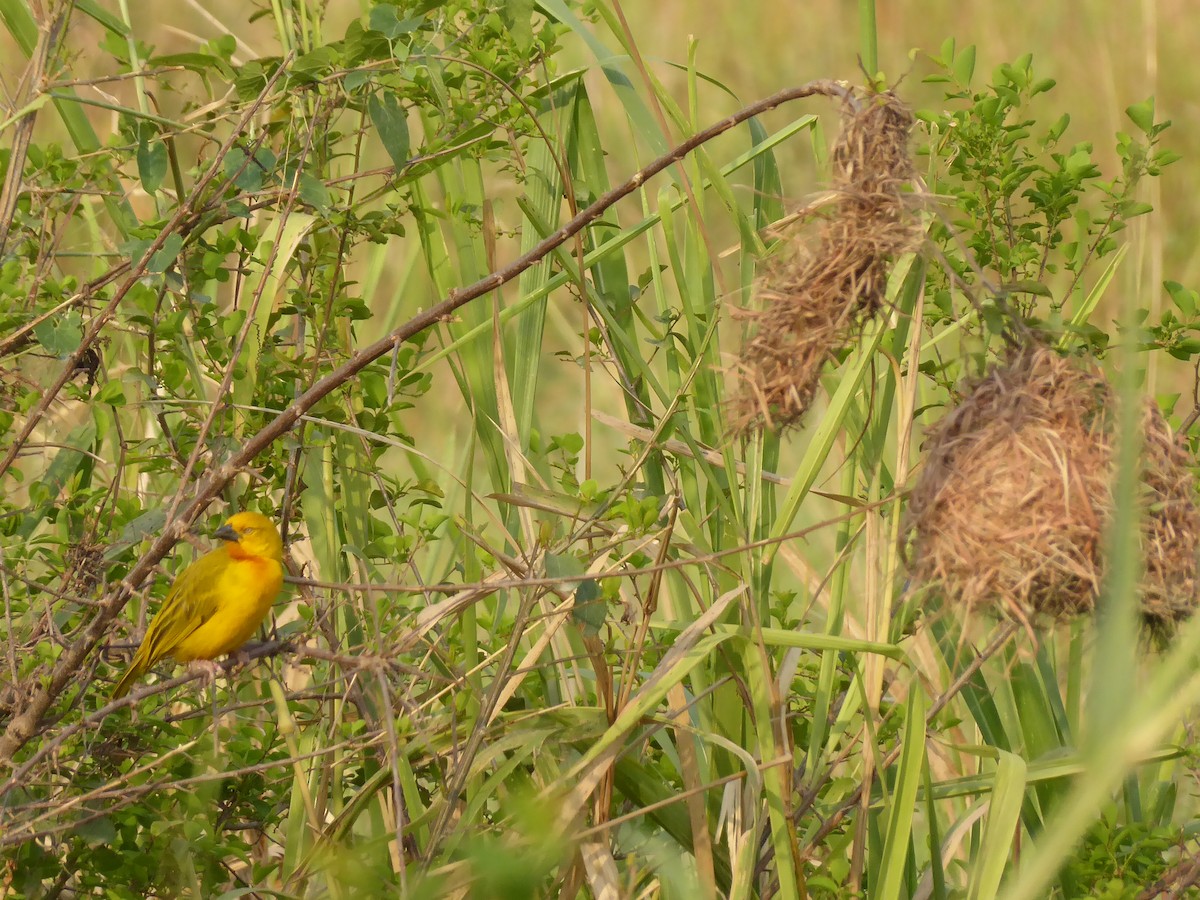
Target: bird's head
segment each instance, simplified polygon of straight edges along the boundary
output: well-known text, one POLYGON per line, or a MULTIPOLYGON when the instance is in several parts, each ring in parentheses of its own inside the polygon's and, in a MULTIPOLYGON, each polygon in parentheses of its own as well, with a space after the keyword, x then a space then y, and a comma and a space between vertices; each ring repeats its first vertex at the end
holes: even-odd
POLYGON ((282 561, 282 544, 279 532, 274 523, 265 516, 252 512, 242 512, 234 515, 213 534, 217 538, 236 545, 245 554, 249 556, 262 557, 282 561))

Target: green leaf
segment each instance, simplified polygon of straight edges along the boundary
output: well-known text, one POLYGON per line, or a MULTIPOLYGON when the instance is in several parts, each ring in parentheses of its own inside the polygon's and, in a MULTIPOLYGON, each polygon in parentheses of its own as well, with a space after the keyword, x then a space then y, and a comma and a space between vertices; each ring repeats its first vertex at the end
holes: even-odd
POLYGON ((234 147, 227 155, 223 163, 223 173, 226 178, 232 179, 234 185, 242 191, 253 192, 260 190, 264 183, 264 173, 272 169, 274 162, 274 155, 267 151, 272 162, 264 164, 260 158, 262 150, 251 160, 242 148, 234 147))
POLYGON ((118 18, 91 0, 75 0, 74 6, 79 10, 93 19, 107 30, 125 36, 130 33, 130 29, 118 18))
POLYGON ((523 52, 532 46, 534 37, 532 28, 533 0, 505 0, 502 17, 518 49, 523 52))
POLYGON ((567 585, 576 584, 574 591, 575 603, 571 613, 572 618, 586 635, 595 635, 603 625, 607 617, 607 608, 605 603, 601 601, 601 591, 598 583, 593 579, 587 579, 577 582, 573 580, 587 571, 586 566, 572 555, 548 553, 545 558, 545 566, 547 574, 554 578, 566 578, 573 579, 567 585))
POLYGON ((326 45, 318 48, 297 58, 293 64, 289 73, 292 78, 300 82, 314 82, 329 74, 338 66, 340 59, 338 52, 331 46, 326 45))
POLYGON ((23 539, 31 536, 41 522, 53 515, 53 508, 59 495, 70 483, 77 473, 85 473, 91 466, 90 452, 94 449, 97 427, 94 421, 88 420, 73 430, 61 443, 61 448, 55 454, 48 467, 35 484, 46 499, 46 505, 29 511, 24 517, 17 532, 23 539))
POLYGON ((1189 290, 1179 283, 1174 281, 1165 281, 1164 286, 1174 304, 1187 318, 1195 317, 1200 296, 1196 291, 1189 290))
POLYGON ((352 93, 364 84, 369 83, 372 79, 373 71, 365 69, 357 69, 348 73, 342 80, 343 89, 348 93, 352 93))
POLYGON ((81 314, 71 309, 62 315, 52 317, 38 324, 33 330, 34 336, 42 347, 56 357, 64 357, 75 351, 80 345, 83 335, 81 314))
POLYGON ((1085 147, 1079 147, 1064 160, 1063 167, 1064 171, 1073 177, 1080 179, 1099 176, 1100 172, 1092 161, 1089 150, 1085 147))
POLYGON ((1139 129, 1148 134, 1152 131, 1154 123, 1155 102, 1153 97, 1128 107, 1125 111, 1127 115, 1139 129))
POLYGON ((943 65, 948 67, 955 54, 955 50, 956 44, 954 38, 950 37, 943 42, 940 48, 940 55, 935 61, 939 62, 943 65))
POLYGON ((168 153, 165 144, 159 139, 149 140, 143 135, 138 143, 137 154, 137 163, 139 178, 145 191, 149 194, 153 195, 161 185, 165 177, 168 166, 168 153))
POLYGON ((110 380, 98 391, 94 398, 97 403, 104 403, 115 406, 120 406, 124 405, 126 401, 123 386, 120 381, 114 380, 110 380))
POLYGON ((1152 212, 1154 208, 1152 204, 1147 202, 1130 200, 1121 203, 1119 209, 1121 216, 1125 218, 1132 218, 1152 212))
POLYGON ((155 274, 161 274, 171 267, 183 246, 183 237, 177 234, 169 235, 163 245, 152 257, 147 267, 147 272, 155 274))
POLYGON ((976 62, 976 45, 969 45, 954 58, 953 67, 954 78, 957 83, 965 87, 969 86, 972 78, 976 62))
POLYGON ((547 574, 552 578, 572 578, 583 574, 586 570, 582 563, 573 556, 565 554, 546 553, 545 566, 547 574))
POLYGON ((128 66, 130 60, 130 46, 125 37, 113 32, 106 32, 99 43, 99 48, 113 56, 117 60, 128 66))
POLYGON ((369 97, 368 106, 368 114, 397 170, 404 169, 409 157, 410 143, 406 112, 395 95, 389 91, 381 91, 369 97))
POLYGON ((1200 352, 1200 338, 1187 338, 1179 341, 1175 346, 1171 347, 1168 351, 1173 358, 1179 359, 1187 361, 1200 352))
POLYGON ((328 211, 331 206, 331 197, 324 183, 319 179, 307 173, 301 173, 299 180, 298 194, 303 201, 323 213, 328 211))
POLYGON ((143 513, 126 523, 117 539, 104 554, 104 560, 110 561, 118 556, 130 545, 139 542, 148 535, 157 534, 162 528, 166 521, 166 510, 156 508, 143 513))
POLYGON ((1183 155, 1171 150, 1163 150, 1154 154, 1153 159, 1153 163, 1159 167, 1165 167, 1181 159, 1183 155))
POLYGON ((1050 128, 1047 135, 1047 143, 1052 143, 1058 141, 1066 130, 1070 122, 1070 114, 1064 113, 1050 128))
POLYGON ((575 593, 575 602, 571 612, 572 619, 586 636, 596 636, 607 620, 607 605, 603 602, 599 583, 592 578, 579 583, 575 593))
POLYGON ((77 835, 83 838, 86 843, 93 847, 111 845, 116 839, 117 833, 111 819, 107 815, 99 818, 88 820, 75 825, 72 830, 77 835))
POLYGON ((371 9, 369 17, 369 26, 372 30, 382 33, 390 40, 414 31, 419 27, 423 19, 419 17, 400 19, 396 6, 389 4, 379 4, 371 9))

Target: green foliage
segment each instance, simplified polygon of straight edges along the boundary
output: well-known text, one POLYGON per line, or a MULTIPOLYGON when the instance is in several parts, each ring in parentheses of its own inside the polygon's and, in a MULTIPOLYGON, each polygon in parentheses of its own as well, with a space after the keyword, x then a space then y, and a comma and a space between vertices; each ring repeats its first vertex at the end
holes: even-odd
MULTIPOLYGON (((12 729, 33 695, 53 684, 50 707, 0 776, 0 849, 11 896, 314 896, 994 896, 1033 868, 1009 857, 1015 839, 1055 896, 1123 896, 1162 875, 1194 831, 1187 759, 1165 744, 1196 687, 1193 635, 1145 666, 1147 709, 1117 709, 1111 758, 1088 735, 1085 673, 1098 666, 1086 625, 980 652, 993 637, 928 593, 906 594, 900 533, 921 430, 1008 341, 1037 330, 1079 355, 1128 344, 1146 360, 1194 361, 1200 302, 1193 288, 1169 280, 1163 304, 1112 328, 1107 293, 1146 205, 1144 184, 1175 160, 1152 100, 1130 106, 1111 156, 1076 138, 1028 56, 979 77, 980 52, 946 43, 926 71, 946 107, 919 113, 914 142, 930 197, 913 197, 927 246, 894 262, 885 310, 827 371, 820 401, 796 439, 731 435, 725 403, 741 334, 730 307, 749 304, 769 226, 819 186, 776 162, 777 147, 809 130, 819 163, 826 153, 812 108, 784 107, 689 155, 517 277, 364 362, 357 356, 448 295, 503 267, 670 145, 721 118, 730 90, 686 60, 688 106, 637 66, 660 52, 603 2, 373 3, 333 36, 323 7, 287 1, 250 14, 259 56, 232 31, 180 53, 168 37, 81 0, 55 36, 48 71, 23 80, 18 105, 37 117, 24 145, 15 119, 1 131, 0 176, 19 166, 21 189, 0 229, 0 582, 5 626, 0 725, 12 729), (195 554, 183 540, 124 604, 121 586, 208 478, 221 493, 195 524, 199 546, 234 508, 254 508, 286 523, 293 576, 257 659, 209 687, 164 688, 173 667, 161 666, 138 701, 109 708, 108 691, 171 579, 195 554), (227 463, 316 385, 329 390, 237 473, 227 463), (1058 848, 1057 815, 1084 837, 1058 848), (77 81, 106 85, 97 102, 77 81)), ((26 7, 0 0, 1 19, 32 66, 38 23, 26 7)), ((876 59, 871 4, 862 5, 865 59, 876 59)))
POLYGON ((1115 808, 1109 806, 1087 832, 1081 845, 1065 869, 1064 876, 1074 887, 1076 897, 1103 897, 1112 900, 1137 897, 1146 887, 1158 881, 1170 868, 1172 859, 1185 843, 1184 830, 1177 826, 1164 826, 1138 821, 1121 824, 1115 808))
MULTIPOLYGON (((1152 210, 1137 194, 1142 178, 1155 176, 1179 156, 1158 146, 1170 122, 1155 122, 1153 99, 1126 110, 1139 134, 1117 133, 1114 151, 1121 163, 1120 175, 1106 180, 1095 160, 1092 142, 1064 143, 1071 116, 1064 112, 1047 125, 1027 112, 1037 96, 1053 91, 1054 80, 1036 78, 1030 55, 997 67, 988 86, 979 90, 971 89, 975 58, 974 46, 957 52, 949 40, 932 62, 942 70, 924 80, 947 85, 945 101, 954 105, 949 113, 923 111, 917 114, 929 134, 930 191, 954 197, 953 215, 935 222, 930 232, 947 262, 945 277, 932 283, 934 305, 946 322, 957 316, 954 289, 968 290, 980 308, 980 326, 992 336, 1011 326, 1007 309, 1043 334, 1068 338, 1103 353, 1109 340, 1108 330, 1087 324, 1092 307, 1084 298, 1104 259, 1120 249, 1119 235, 1133 219, 1152 210)), ((1172 326, 1189 327, 1195 320, 1182 323, 1164 319, 1158 344, 1178 354, 1188 351, 1171 337, 1172 326)))

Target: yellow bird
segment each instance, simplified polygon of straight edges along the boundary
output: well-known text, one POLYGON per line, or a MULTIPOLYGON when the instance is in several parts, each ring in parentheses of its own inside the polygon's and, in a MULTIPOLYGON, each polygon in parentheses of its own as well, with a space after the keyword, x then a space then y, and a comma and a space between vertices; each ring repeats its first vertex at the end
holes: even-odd
MULTIPOLYGON (((233 515, 213 536, 226 542, 189 565, 176 579, 129 666, 112 692, 114 700, 127 694, 134 682, 168 654, 180 662, 207 661, 239 649, 261 624, 283 586, 282 543, 278 529, 270 519, 251 511, 233 515)), ((211 674, 215 667, 210 663, 206 667, 211 674)))

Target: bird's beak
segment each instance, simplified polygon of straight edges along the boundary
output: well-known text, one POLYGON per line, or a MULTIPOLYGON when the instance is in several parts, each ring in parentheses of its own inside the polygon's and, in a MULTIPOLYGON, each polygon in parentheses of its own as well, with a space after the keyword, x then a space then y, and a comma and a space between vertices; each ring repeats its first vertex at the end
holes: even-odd
POLYGON ((230 526, 227 524, 222 526, 214 533, 214 537, 221 540, 231 542, 236 542, 240 539, 238 533, 230 526))

